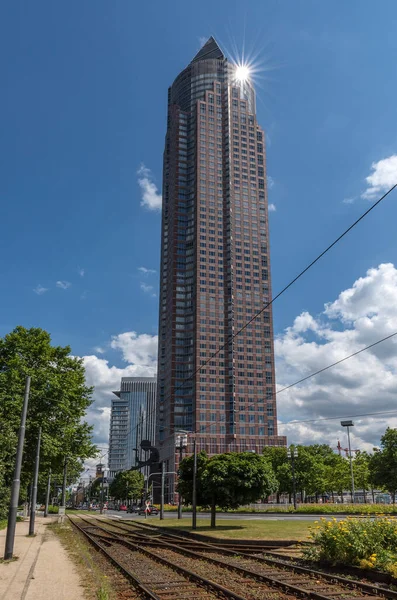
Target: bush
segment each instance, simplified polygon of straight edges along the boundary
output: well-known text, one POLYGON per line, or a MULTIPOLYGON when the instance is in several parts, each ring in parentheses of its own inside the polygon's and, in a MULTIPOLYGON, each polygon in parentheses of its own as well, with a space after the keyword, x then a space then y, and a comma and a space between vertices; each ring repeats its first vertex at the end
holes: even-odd
POLYGON ((314 522, 314 527, 310 527, 310 537, 314 545, 303 549, 303 555, 310 560, 325 561, 334 565, 349 565, 358 566, 364 569, 378 568, 395 576, 397 575, 397 519, 392 517, 379 516, 375 519, 365 518, 358 519, 349 517, 338 521, 334 517, 331 521, 324 518, 314 522))
POLYGON ((297 513, 315 514, 340 514, 342 513, 356 515, 376 515, 380 513, 385 514, 392 514, 396 512, 396 505, 364 504, 307 504, 299 507, 298 506, 297 513))
POLYGON ((48 509, 48 513, 51 514, 58 514, 58 506, 50 505, 49 505, 48 509))

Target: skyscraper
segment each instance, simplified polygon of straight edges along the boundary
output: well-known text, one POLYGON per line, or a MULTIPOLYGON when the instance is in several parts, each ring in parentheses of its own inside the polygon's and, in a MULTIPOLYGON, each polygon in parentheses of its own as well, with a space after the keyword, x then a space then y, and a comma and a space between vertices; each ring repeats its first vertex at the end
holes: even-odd
POLYGON ((113 392, 117 398, 112 399, 109 444, 109 469, 111 479, 118 471, 129 469, 137 464, 137 460, 144 460, 148 458, 140 448, 141 440, 149 440, 154 443, 155 435, 156 389, 157 382, 156 377, 122 377, 120 390, 113 392))
POLYGON ((265 445, 286 445, 286 438, 277 435, 272 311, 269 307, 237 336, 233 337, 271 298, 265 144, 264 131, 257 125, 254 89, 247 70, 229 62, 212 36, 177 78, 168 90, 168 114, 164 156, 157 408, 157 440, 161 459, 167 461, 166 471, 176 471, 175 432, 186 429, 195 435, 198 447, 212 454, 235 450, 260 452, 265 445))

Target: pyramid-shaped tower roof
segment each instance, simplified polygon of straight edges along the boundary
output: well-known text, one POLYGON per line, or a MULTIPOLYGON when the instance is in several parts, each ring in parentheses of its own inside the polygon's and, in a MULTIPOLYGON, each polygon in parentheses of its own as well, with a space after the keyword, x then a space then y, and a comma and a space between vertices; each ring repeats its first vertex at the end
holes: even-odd
POLYGON ((211 36, 207 41, 201 48, 192 60, 191 63, 197 62, 201 60, 214 59, 224 59, 225 56, 213 36, 211 36))

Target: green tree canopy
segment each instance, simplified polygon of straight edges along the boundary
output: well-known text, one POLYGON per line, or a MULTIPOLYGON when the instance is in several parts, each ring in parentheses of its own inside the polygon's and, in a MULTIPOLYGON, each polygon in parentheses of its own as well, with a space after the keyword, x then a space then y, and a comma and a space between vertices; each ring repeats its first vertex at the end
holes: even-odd
MULTIPOLYGON (((240 505, 255 501, 276 491, 277 483, 273 470, 267 459, 259 455, 248 453, 236 453, 232 452, 214 456, 210 459, 203 453, 198 454, 197 484, 198 492, 198 504, 211 506, 211 527, 215 527, 216 521, 216 505, 223 509, 236 508, 240 505)), ((186 499, 191 499, 192 469, 192 456, 183 460, 180 466, 180 482, 178 488, 186 499)))
MULTIPOLYGON (((194 465, 194 458, 193 455, 186 457, 180 462, 178 473, 178 477, 177 490, 182 496, 185 504, 192 504, 193 469, 194 465)), ((205 451, 202 451, 197 454, 197 467, 196 490, 197 504, 201 506, 206 504, 206 498, 202 490, 201 477, 203 471, 208 461, 208 457, 205 451)))
POLYGON ((31 382, 21 479, 21 492, 26 489, 31 476, 34 460, 39 426, 42 426, 42 435, 40 465, 41 481, 45 481, 45 475, 51 466, 53 473, 61 473, 65 457, 69 458, 71 465, 81 464, 85 459, 96 456, 97 450, 91 440, 92 428, 83 420, 87 409, 91 403, 92 389, 86 386, 84 365, 81 359, 70 356, 70 347, 52 346, 50 335, 44 330, 37 328, 26 329, 19 326, 0 340, 0 420, 2 424, 0 432, 0 462, 3 466, 3 480, 7 489, 11 486, 26 376, 31 375, 31 382))
POLYGON ((397 490, 397 429, 387 428, 385 433, 381 439, 381 450, 374 452, 369 462, 370 478, 376 485, 389 491, 393 499, 393 503, 395 503, 397 490))
POLYGON ((141 499, 144 487, 144 477, 142 473, 138 471, 132 471, 128 470, 117 473, 109 487, 109 494, 117 500, 137 500, 141 499))

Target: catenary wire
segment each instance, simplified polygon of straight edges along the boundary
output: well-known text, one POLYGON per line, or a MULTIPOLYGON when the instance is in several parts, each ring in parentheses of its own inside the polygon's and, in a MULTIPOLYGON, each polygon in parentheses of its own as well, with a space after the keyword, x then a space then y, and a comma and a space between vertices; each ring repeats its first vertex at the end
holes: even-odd
MULTIPOLYGON (((183 380, 180 385, 175 388, 174 393, 184 387, 187 382, 194 379, 197 374, 208 364, 231 342, 239 335, 259 316, 268 308, 295 283, 311 268, 323 257, 340 241, 373 210, 397 187, 397 182, 362 214, 340 235, 323 251, 293 279, 275 296, 268 302, 235 333, 204 362, 188 377, 183 380)), ((145 421, 156 411, 154 410, 147 414, 141 423, 135 427, 136 431, 141 424, 145 421)), ((168 428, 164 428, 166 431, 168 428)))
MULTIPOLYGON (((311 378, 360 354, 376 346, 381 343, 386 341, 396 336, 397 335, 397 331, 357 351, 341 359, 298 380, 276 391, 275 396, 311 378)), ((321 418, 321 417, 317 419, 305 420, 304 421, 296 420, 284 422, 279 421, 279 425, 283 425, 297 423, 315 422, 325 420, 331 420, 345 417, 337 417, 321 418)), ((170 433, 178 431, 178 428, 167 427, 163 429, 166 431, 170 430, 170 433)), ((244 410, 246 410, 256 406, 256 404, 249 404, 244 410)), ((204 431, 201 432, 195 431, 194 434, 207 433, 204 431)), ((386 411, 387 413, 391 412, 396 414, 397 410, 393 411, 386 411)), ((366 415, 353 415, 354 417, 363 416, 368 416, 366 415)), ((213 423, 209 423, 205 428, 206 429, 213 423)), ((382 413, 367 413, 370 414, 384 414, 382 413)), ((268 400, 273 400, 273 396, 272 398, 268 400)))

